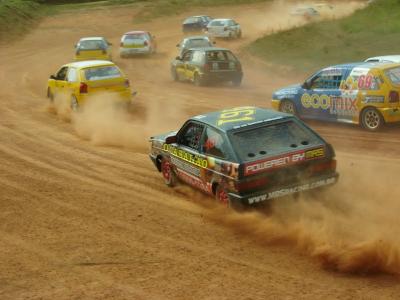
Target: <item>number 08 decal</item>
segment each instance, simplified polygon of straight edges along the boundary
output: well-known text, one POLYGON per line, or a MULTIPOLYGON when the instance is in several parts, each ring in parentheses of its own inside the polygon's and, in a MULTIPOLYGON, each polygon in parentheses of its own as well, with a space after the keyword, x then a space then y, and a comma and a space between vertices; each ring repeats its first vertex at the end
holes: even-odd
POLYGON ((222 112, 217 122, 217 125, 222 125, 226 123, 238 122, 243 121, 250 121, 254 120, 255 109, 252 107, 237 107, 239 108, 235 108, 227 110, 222 111, 222 112))

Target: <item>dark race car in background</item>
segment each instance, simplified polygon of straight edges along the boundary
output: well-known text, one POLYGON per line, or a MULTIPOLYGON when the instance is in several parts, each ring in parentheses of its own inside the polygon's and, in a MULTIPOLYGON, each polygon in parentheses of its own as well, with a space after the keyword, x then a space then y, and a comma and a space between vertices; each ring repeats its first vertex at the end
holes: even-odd
POLYGON ((193 32, 199 32, 204 30, 212 19, 209 16, 203 15, 199 16, 192 16, 184 20, 182 24, 182 30, 184 33, 193 32))
POLYGON ((336 183, 338 177, 334 149, 327 142, 296 117, 292 115, 253 107, 239 107, 197 116, 188 120, 178 132, 172 132, 150 138, 151 150, 150 157, 158 170, 162 173, 165 183, 170 186, 174 186, 178 179, 208 194, 213 195, 226 206, 235 206, 250 205, 271 199, 327 186, 336 183))
POLYGON ((209 48, 200 48, 190 49, 185 52, 182 57, 178 56, 171 63, 171 75, 175 81, 192 81, 196 86, 201 86, 212 83, 221 82, 231 82, 235 86, 239 86, 241 83, 243 75, 241 64, 237 58, 230 50, 221 48, 207 47, 209 48))

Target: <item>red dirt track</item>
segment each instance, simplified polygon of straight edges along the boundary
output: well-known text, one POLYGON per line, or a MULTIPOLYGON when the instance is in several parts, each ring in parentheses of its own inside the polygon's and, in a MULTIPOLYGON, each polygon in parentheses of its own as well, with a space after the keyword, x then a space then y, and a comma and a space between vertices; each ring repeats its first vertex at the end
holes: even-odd
MULTIPOLYGON (((177 53, 175 46, 182 37, 180 25, 183 15, 132 26, 133 16, 139 11, 134 7, 108 8, 76 13, 67 13, 48 18, 21 40, 0 49, 0 299, 319 299, 399 299, 400 247, 399 221, 400 127, 393 126, 380 133, 368 133, 354 126, 318 123, 309 123, 335 146, 341 179, 338 185, 309 199, 274 201, 270 208, 254 212, 235 213, 216 206, 211 199, 183 185, 173 189, 167 188, 148 157, 147 137, 174 129, 190 116, 221 108, 245 105, 269 107, 272 90, 300 81, 305 76, 275 75, 273 69, 243 55, 244 75, 243 87, 217 86, 200 88, 189 84, 172 82, 169 72, 169 62, 177 53), (74 44, 81 36, 105 35, 114 45, 114 61, 125 71, 138 94, 133 111, 129 115, 100 104, 90 112, 70 117, 57 108, 51 107, 45 97, 47 79, 59 66, 72 60, 74 44), (159 51, 154 57, 120 60, 117 51, 121 34, 132 29, 147 29, 157 36, 159 51)), ((237 41, 217 41, 218 45, 228 47, 239 53, 242 46, 266 32, 302 24, 302 20, 287 20, 287 6, 277 3, 192 11, 186 14, 208 13, 213 16, 234 17, 242 24, 244 38, 237 41)))

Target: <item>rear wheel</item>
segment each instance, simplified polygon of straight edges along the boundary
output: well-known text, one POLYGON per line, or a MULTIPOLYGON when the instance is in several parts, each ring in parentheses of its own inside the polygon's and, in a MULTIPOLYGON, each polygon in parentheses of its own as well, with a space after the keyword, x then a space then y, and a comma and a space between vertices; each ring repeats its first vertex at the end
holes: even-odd
POLYGON ((218 185, 217 189, 216 190, 215 197, 217 201, 225 207, 231 207, 231 201, 227 192, 221 185, 218 185))
POLYGON ((193 81, 196 86, 202 86, 204 85, 204 81, 197 72, 196 74, 195 72, 194 76, 193 81))
POLYGON ((72 111, 77 112, 79 109, 79 105, 77 100, 75 96, 72 96, 71 99, 70 108, 71 106, 72 111))
POLYGON ((179 78, 177 73, 175 69, 171 69, 171 75, 174 81, 179 81, 179 78))
POLYGON ((53 93, 52 93, 50 88, 48 88, 47 92, 47 96, 50 101, 50 102, 54 102, 54 97, 53 93))
POLYGON ((371 131, 378 131, 384 124, 384 120, 382 116, 379 111, 374 108, 367 108, 362 111, 361 116, 361 123, 364 128, 371 131))
POLYGON ((173 170, 172 171, 172 166, 170 162, 170 161, 165 158, 162 158, 161 165, 161 170, 164 180, 165 184, 170 187, 172 187, 176 185, 176 176, 173 170))
POLYGON ((289 100, 282 100, 281 104, 280 105, 279 110, 282 112, 291 114, 296 115, 296 110, 295 106, 293 102, 289 100))

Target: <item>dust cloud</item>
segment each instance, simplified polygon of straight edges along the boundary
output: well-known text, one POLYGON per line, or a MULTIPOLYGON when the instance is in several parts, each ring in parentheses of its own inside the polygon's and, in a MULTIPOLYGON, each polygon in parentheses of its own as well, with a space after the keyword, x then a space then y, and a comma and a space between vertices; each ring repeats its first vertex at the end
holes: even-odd
POLYGON ((340 170, 341 176, 339 183, 326 191, 315 194, 304 194, 298 199, 289 198, 276 199, 267 207, 257 209, 253 211, 237 212, 214 206, 206 214, 215 222, 232 228, 235 232, 240 233, 254 240, 260 245, 287 245, 318 260, 324 268, 335 271, 359 274, 372 274, 377 273, 400 274, 400 232, 398 214, 400 207, 399 195, 400 189, 396 183, 398 173, 395 168, 391 169, 389 164, 378 169, 376 163, 352 163, 352 159, 348 157, 341 157, 339 161, 342 166, 340 170))
POLYGON ((166 106, 156 101, 148 102, 143 107, 139 104, 135 102, 135 97, 129 106, 122 102, 114 95, 105 93, 93 96, 84 103, 78 112, 73 112, 70 107, 68 99, 59 94, 48 106, 47 111, 56 115, 64 121, 71 122, 78 136, 85 140, 90 141, 93 145, 100 146, 113 146, 129 148, 139 152, 148 152, 148 140, 151 136, 174 130, 178 127, 177 121, 181 119, 182 111, 178 101, 172 106, 166 106))

